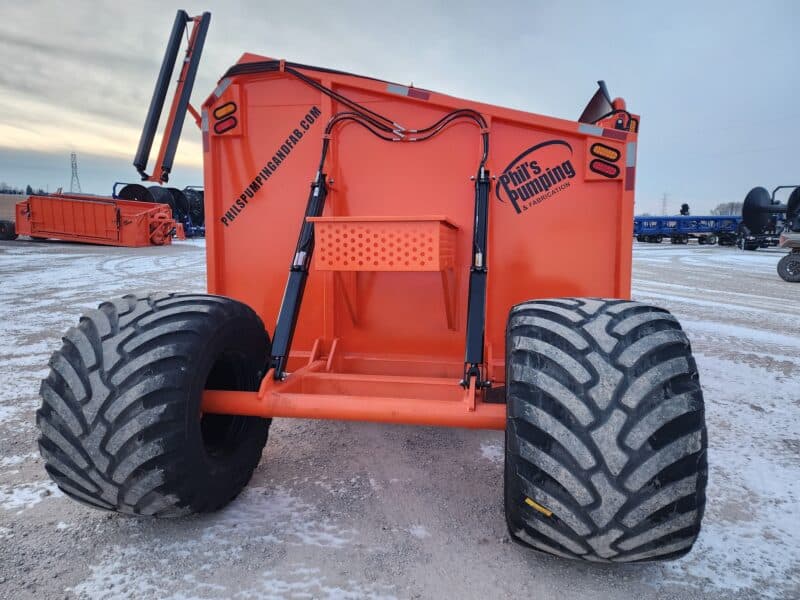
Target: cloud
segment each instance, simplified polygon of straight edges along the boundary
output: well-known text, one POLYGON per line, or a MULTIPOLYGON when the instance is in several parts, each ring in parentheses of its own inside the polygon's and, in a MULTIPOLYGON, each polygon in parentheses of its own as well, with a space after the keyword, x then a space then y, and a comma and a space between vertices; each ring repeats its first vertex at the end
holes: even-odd
MULTIPOLYGON (((800 6, 794 2, 673 2, 666 4, 571 2, 502 2, 488 6, 483 2, 410 1, 403 4, 359 1, 333 3, 244 1, 207 2, 193 8, 212 11, 211 27, 193 99, 197 105, 212 90, 218 77, 246 51, 347 70, 483 101, 574 120, 599 79, 606 79, 613 94, 625 96, 631 109, 642 114, 637 181, 637 211, 659 212, 662 192, 670 193, 671 210, 686 200, 696 211, 742 197, 754 185, 772 186, 796 180, 796 141, 800 135, 800 78, 800 56, 795 45, 800 6)), ((8 109, 0 115, 0 146, 47 154, 74 149, 81 154, 132 158, 176 8, 184 2, 21 2, 1 0, 4 19, 0 23, 0 92, 8 109)), ((197 129, 187 122, 177 164, 197 166, 200 156, 197 129)))
MULTIPOLYGON (((54 191, 59 187, 69 191, 71 176, 70 156, 68 152, 59 152, 12 150, 0 147, 0 181, 20 187, 30 184, 33 188, 54 191)), ((113 185, 115 181, 132 182, 140 181, 131 163, 131 158, 112 157, 83 152, 78 155, 78 168, 82 192, 106 195, 111 195, 113 185)), ((199 167, 183 166, 176 169, 170 178, 170 185, 181 188, 190 185, 198 185, 203 183, 202 171, 199 167)))

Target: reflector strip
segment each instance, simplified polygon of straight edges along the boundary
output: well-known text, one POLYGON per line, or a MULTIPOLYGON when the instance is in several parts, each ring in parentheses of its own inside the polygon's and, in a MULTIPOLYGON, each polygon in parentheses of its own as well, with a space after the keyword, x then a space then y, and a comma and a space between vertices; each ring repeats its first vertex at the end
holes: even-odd
POLYGON ((623 140, 627 140, 627 133, 624 131, 616 130, 614 129, 604 128, 602 132, 603 137, 607 137, 612 139, 623 140))
POLYGON ((204 108, 202 111, 201 118, 202 143, 203 151, 204 153, 209 151, 209 121, 208 110, 204 108))
POLYGON ((216 97, 219 98, 230 85, 232 81, 230 78, 225 78, 218 84, 217 88, 213 92, 216 97))
POLYGON ((620 151, 604 144, 596 143, 591 146, 590 150, 591 154, 597 157, 606 159, 615 162, 619 159, 621 154, 620 151))
POLYGON ((235 117, 232 116, 218 122, 214 126, 214 130, 216 134, 221 134, 235 127, 238 123, 235 117))
POLYGON ((396 94, 424 100, 428 100, 430 96, 430 92, 423 90, 395 84, 387 84, 387 91, 396 94))
POLYGON ((424 100, 428 100, 430 96, 429 92, 415 88, 409 88, 408 92, 408 96, 414 98, 424 100))
POLYGON ((636 171, 635 167, 627 167, 625 175, 625 190, 630 191, 634 189, 635 185, 635 171, 636 171))
POLYGON ((615 178, 620 175, 620 170, 617 166, 599 159, 596 159, 591 161, 589 166, 590 170, 594 172, 609 178, 615 178))
POLYGON ((627 146, 626 167, 634 167, 636 163, 636 142, 629 142, 627 146))
POLYGON ((228 102, 220 106, 215 109, 213 114, 216 119, 221 119, 236 112, 237 108, 233 102, 228 102))
POLYGON ((592 125, 583 123, 579 125, 578 131, 586 134, 599 136, 603 134, 603 129, 599 127, 592 125))

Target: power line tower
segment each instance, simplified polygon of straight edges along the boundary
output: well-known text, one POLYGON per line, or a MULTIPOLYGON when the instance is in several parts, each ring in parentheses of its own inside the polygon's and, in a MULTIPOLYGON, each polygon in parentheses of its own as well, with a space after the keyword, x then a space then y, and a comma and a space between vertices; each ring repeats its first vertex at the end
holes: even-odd
POLYGON ((81 188, 78 173, 77 160, 77 156, 75 152, 71 152, 71 176, 70 193, 81 193, 81 188))

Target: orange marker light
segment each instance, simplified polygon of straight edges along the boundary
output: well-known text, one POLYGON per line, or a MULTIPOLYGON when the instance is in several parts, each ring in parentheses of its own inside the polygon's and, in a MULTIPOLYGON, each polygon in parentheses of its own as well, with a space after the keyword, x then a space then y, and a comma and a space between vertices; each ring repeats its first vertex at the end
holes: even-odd
POLYGON ((621 154, 619 150, 600 143, 596 143, 591 146, 590 151, 592 155, 615 162, 620 158, 621 154))
POLYGON ((222 119, 236 112, 237 108, 233 102, 228 102, 216 108, 213 112, 214 117, 217 119, 222 119))

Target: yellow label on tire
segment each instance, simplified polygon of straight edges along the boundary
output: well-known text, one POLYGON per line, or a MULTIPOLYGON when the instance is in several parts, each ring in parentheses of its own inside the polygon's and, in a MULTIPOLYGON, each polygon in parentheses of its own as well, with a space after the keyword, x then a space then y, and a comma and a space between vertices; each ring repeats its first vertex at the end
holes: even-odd
POLYGON ((543 514, 548 517, 551 517, 553 513, 551 511, 537 503, 531 499, 526 497, 524 502, 539 512, 543 514))

